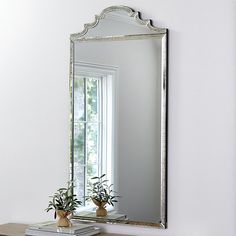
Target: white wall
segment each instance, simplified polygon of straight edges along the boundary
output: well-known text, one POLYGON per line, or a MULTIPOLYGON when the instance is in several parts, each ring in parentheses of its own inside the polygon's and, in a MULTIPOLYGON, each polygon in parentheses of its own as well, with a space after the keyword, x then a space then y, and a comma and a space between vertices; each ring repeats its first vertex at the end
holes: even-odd
POLYGON ((1 1, 0 14, 0 108, 1 112, 0 125, 0 184, 1 188, 0 207, 1 211, 0 222, 33 222, 48 219, 52 216, 41 211, 46 207, 48 200, 47 196, 55 189, 66 182, 69 150, 69 127, 68 123, 69 103, 68 88, 69 34, 81 30, 85 22, 91 22, 93 16, 109 5, 124 4, 142 11, 144 17, 152 18, 157 25, 170 28, 169 89, 169 141, 168 230, 162 230, 121 226, 109 226, 108 230, 138 235, 193 236, 218 236, 222 235, 235 236, 236 232, 236 160, 235 156, 236 152, 236 88, 235 76, 236 4, 235 0, 200 0, 196 1, 182 0, 145 0, 128 1, 114 0, 87 1, 43 0, 39 1, 21 0, 1 1))

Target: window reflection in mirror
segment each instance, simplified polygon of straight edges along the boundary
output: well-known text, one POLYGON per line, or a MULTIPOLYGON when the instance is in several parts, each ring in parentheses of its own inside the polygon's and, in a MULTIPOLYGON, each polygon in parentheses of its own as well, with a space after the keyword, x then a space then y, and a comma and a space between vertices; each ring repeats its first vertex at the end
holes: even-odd
MULTIPOLYGON (((76 187, 76 194, 80 200, 82 198, 83 206, 78 209, 78 212, 94 210, 94 205, 91 200, 86 201, 85 197, 89 194, 87 189, 92 183, 91 179, 96 176, 100 176, 105 173, 109 185, 114 179, 114 160, 115 138, 114 129, 116 104, 115 103, 115 91, 114 87, 116 74, 118 69, 114 67, 110 67, 96 64, 77 62, 75 65, 74 88, 74 174, 75 172, 74 179, 76 187)), ((113 209, 111 206, 109 210, 113 209)))

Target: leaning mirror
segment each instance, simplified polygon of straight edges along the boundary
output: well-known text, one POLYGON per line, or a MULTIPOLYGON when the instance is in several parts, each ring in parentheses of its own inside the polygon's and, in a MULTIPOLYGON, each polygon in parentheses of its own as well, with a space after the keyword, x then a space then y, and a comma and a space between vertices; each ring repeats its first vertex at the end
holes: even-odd
POLYGON ((82 32, 71 35, 70 78, 71 108, 71 146, 70 150, 71 168, 71 179, 75 184, 74 193, 84 203, 76 211, 75 218, 86 221, 106 222, 156 226, 162 228, 166 228, 167 218, 167 29, 154 27, 150 20, 143 20, 138 12, 126 6, 114 6, 104 9, 100 15, 96 15, 94 23, 86 24, 82 32))

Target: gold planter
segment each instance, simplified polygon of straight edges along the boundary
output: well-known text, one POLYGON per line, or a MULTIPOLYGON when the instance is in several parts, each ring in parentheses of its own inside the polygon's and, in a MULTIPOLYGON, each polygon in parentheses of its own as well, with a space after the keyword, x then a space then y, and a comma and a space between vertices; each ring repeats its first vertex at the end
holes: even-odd
POLYGON ((107 210, 105 208, 105 204, 106 206, 107 202, 100 202, 93 198, 92 199, 93 203, 98 207, 96 210, 96 216, 99 217, 103 217, 107 216, 107 210))
POLYGON ((62 210, 58 210, 56 211, 58 219, 57 224, 58 227, 67 227, 71 226, 71 222, 70 221, 67 217, 72 213, 67 211, 62 210))

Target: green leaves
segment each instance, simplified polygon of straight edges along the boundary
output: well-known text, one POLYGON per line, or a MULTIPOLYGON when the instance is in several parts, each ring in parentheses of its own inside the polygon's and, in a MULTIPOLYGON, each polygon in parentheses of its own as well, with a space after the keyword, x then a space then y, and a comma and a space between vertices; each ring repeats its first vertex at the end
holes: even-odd
POLYGON ((62 188, 58 189, 56 193, 55 192, 53 196, 48 196, 53 199, 50 201, 48 207, 45 209, 48 213, 50 210, 54 210, 55 211, 54 218, 56 217, 56 210, 62 210, 70 212, 73 212, 78 206, 82 204, 82 202, 77 199, 75 194, 73 194, 73 190, 74 186, 72 182, 69 182, 67 188, 62 188))
POLYGON ((106 174, 103 174, 99 177, 95 177, 91 178, 91 180, 95 180, 97 181, 89 185, 88 192, 90 193, 89 197, 87 196, 86 195, 85 200, 89 200, 91 198, 96 200, 100 202, 106 202, 111 205, 114 206, 114 202, 117 202, 116 198, 121 197, 119 196, 113 195, 114 191, 112 189, 113 184, 109 185, 107 184, 108 180, 106 179, 103 180, 106 174))
POLYGON ((98 178, 101 179, 104 177, 105 177, 106 174, 103 174, 98 178))

